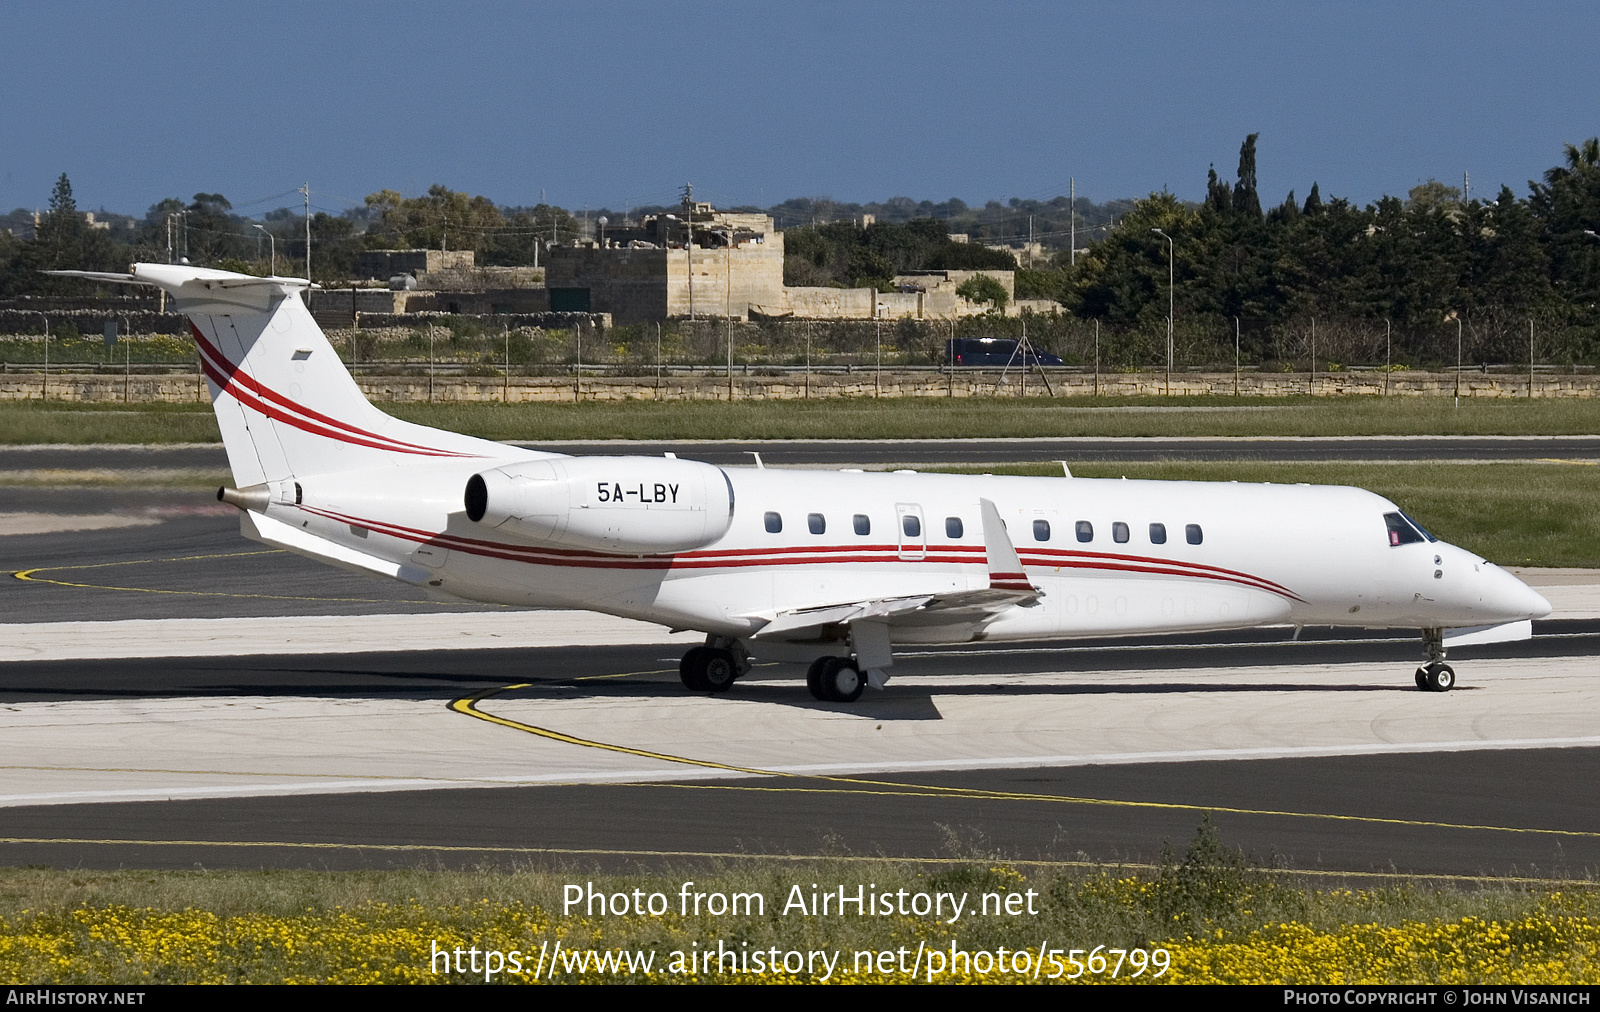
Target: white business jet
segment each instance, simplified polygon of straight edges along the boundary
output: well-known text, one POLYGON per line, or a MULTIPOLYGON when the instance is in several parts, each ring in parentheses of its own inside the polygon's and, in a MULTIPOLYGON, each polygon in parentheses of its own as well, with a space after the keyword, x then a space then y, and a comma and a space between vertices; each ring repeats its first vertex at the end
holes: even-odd
POLYGON ((524 607, 589 609, 707 633, 681 660, 681 680, 690 690, 725 692, 759 657, 810 664, 807 684, 817 699, 847 703, 886 681, 897 646, 978 641, 1064 639, 1308 624, 1420 629, 1427 660, 1414 675, 1418 688, 1444 692, 1456 683, 1446 646, 1525 639, 1550 604, 1493 563, 1435 538, 1388 500, 1359 488, 1323 486, 725 468, 670 456, 569 456, 524 449, 397 420, 366 401, 300 298, 305 279, 255 277, 185 265, 136 264, 130 274, 54 273, 162 288, 190 320, 236 485, 217 496, 239 508, 243 535, 334 565, 424 586, 455 597, 524 607))

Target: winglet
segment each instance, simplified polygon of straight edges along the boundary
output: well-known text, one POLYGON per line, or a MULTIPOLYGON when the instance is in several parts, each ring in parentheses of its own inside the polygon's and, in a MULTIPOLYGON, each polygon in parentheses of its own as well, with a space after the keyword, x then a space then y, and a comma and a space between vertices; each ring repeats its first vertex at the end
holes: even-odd
POLYGON ((1030 582, 996 507, 990 499, 979 499, 983 524, 985 548, 990 580, 990 589, 1012 591, 1032 592, 1038 590, 1030 582))

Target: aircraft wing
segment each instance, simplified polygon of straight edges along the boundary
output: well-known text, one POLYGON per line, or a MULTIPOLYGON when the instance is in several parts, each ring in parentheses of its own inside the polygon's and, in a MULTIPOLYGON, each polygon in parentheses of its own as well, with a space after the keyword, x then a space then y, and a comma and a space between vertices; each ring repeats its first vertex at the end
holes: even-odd
POLYGON ((980 498, 989 586, 975 589, 842 602, 779 612, 751 638, 756 639, 806 639, 828 631, 842 631, 854 623, 878 622, 893 626, 928 626, 979 622, 1014 606, 1029 607, 1036 605, 1042 592, 1030 583, 993 501, 980 498))

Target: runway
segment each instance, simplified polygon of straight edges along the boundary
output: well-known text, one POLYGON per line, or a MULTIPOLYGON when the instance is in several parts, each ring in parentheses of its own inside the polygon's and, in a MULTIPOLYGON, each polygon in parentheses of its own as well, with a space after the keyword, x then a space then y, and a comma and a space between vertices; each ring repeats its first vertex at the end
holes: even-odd
MULTIPOLYGON (((608 618, 520 612, 430 599, 416 589, 343 573, 240 539, 234 514, 182 487, 13 487, 0 489, 0 513, 143 517, 139 525, 3 535, 0 539, 0 781, 0 862, 92 867, 374 867, 568 862, 590 868, 750 854, 1146 862, 1185 842, 1208 811, 1228 839, 1266 860, 1313 873, 1584 876, 1600 870, 1600 817, 1587 792, 1600 764, 1600 708, 1593 673, 1600 642, 1600 574, 1534 573, 1559 610, 1528 642, 1453 651, 1462 687, 1449 694, 1418 693, 1410 682, 1419 647, 1404 633, 1267 630, 1196 637, 906 651, 888 688, 850 707, 815 703, 794 666, 761 664, 724 697, 690 696, 677 684, 676 659, 693 636, 608 618)), ((0 465, 193 471, 223 466, 217 447, 152 451, 1 450, 0 465)))
POLYGON ((851 854, 938 858, 993 854, 1024 860, 1156 861, 1167 840, 1181 846, 1207 811, 1233 842, 1294 868, 1369 873, 1586 875, 1600 868, 1600 819, 1585 790, 1600 763, 1591 669, 1600 623, 1568 623, 1525 644, 1462 653, 1463 688, 1443 697, 1413 691, 1404 675, 1414 645, 1388 640, 1213 642, 923 651, 902 661, 890 687, 850 708, 812 702, 793 668, 760 668, 725 697, 688 697, 676 683, 673 649, 647 646, 0 664, 2 859, 12 863, 171 867, 370 867, 562 861, 614 867, 720 854, 851 854))

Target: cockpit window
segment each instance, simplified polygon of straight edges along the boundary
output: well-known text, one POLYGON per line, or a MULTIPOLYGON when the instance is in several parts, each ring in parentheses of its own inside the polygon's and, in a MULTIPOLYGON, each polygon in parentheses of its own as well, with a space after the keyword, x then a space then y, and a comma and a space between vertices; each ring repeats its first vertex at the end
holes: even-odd
POLYGON ((1384 515, 1384 519, 1387 529, 1388 542, 1391 547, 1395 547, 1406 544, 1423 542, 1425 538, 1424 534, 1401 513, 1393 512, 1384 515))
POLYGON ((1416 521, 1405 514, 1401 512, 1401 516, 1430 542, 1437 542, 1439 539, 1416 521))

